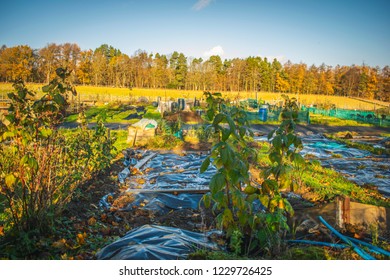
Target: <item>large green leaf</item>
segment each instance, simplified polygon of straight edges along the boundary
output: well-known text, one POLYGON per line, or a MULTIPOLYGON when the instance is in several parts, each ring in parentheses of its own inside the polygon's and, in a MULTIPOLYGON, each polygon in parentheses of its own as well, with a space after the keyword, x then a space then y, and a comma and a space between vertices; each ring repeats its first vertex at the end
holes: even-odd
POLYGON ((248 221, 248 213, 244 212, 240 212, 239 216, 238 217, 239 223, 242 225, 240 226, 244 226, 247 225, 248 221))
POLYGON ((21 158, 20 163, 22 165, 27 164, 29 159, 29 156, 27 155, 25 155, 21 158))
POLYGON ((222 128, 222 141, 226 141, 229 137, 231 133, 231 129, 226 128, 222 128))
POLYGON ((200 173, 204 173, 206 171, 210 164, 210 156, 207 156, 203 162, 200 168, 200 173))
POLYGON ((240 180, 241 179, 242 179, 241 175, 240 174, 237 170, 233 169, 234 170, 230 170, 228 174, 230 179, 233 184, 233 185, 237 185, 240 180))
POLYGON ((231 130, 234 131, 236 130, 236 126, 232 118, 228 115, 227 114, 226 119, 229 125, 231 130))
POLYGON ((246 128, 241 126, 239 128, 239 133, 241 137, 244 137, 246 133, 246 128))
POLYGON ((209 121, 211 121, 213 119, 215 112, 213 109, 208 109, 206 114, 209 121))
POLYGON ((227 207, 227 198, 224 190, 221 190, 215 193, 211 193, 211 195, 212 199, 216 202, 214 206, 217 206, 218 208, 219 209, 227 207))
POLYGON ((262 195, 258 196, 260 201, 262 204, 264 206, 268 208, 269 200, 270 200, 269 196, 264 194, 265 195, 262 195))
POLYGON ((279 153, 275 151, 276 152, 273 152, 269 154, 269 158, 272 163, 280 163, 282 158, 280 154, 279 153))
POLYGON ((223 213, 223 223, 224 227, 228 227, 230 224, 234 222, 232 211, 228 208, 226 208, 223 213))
POLYGON ((210 183, 210 190, 212 193, 216 193, 221 190, 225 187, 226 181, 224 174, 220 173, 217 173, 211 178, 210 183))
POLYGON ((294 210, 290 203, 287 199, 284 199, 285 208, 286 212, 290 214, 290 215, 294 215, 294 210))
POLYGON ((225 144, 221 146, 220 153, 221 153, 221 157, 223 164, 227 164, 231 161, 230 154, 230 149, 229 145, 225 142, 225 144))
POLYGON ((55 94, 53 97, 54 101, 58 104, 60 105, 64 105, 65 103, 66 102, 64 97, 60 94, 55 94))
POLYGON ((217 114, 214 118, 213 122, 213 126, 217 125, 218 124, 224 120, 225 120, 225 115, 221 113, 217 114))
POLYGON ((280 150, 282 146, 282 140, 280 135, 277 135, 277 137, 276 135, 272 141, 272 144, 275 149, 280 150))
POLYGON ((27 163, 30 168, 36 171, 38 168, 38 163, 35 158, 31 157, 29 158, 27 163))
POLYGON ((208 194, 205 194, 202 198, 204 205, 206 208, 209 208, 211 204, 211 198, 210 193, 206 193, 208 194))

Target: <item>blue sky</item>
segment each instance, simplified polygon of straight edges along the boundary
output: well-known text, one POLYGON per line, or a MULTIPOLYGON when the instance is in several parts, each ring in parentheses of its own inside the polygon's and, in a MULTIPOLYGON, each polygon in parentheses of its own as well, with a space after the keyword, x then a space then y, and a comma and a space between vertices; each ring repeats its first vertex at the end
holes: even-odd
POLYGON ((183 52, 187 57, 206 57, 215 53, 224 58, 258 56, 271 58, 275 57, 284 62, 289 59, 294 63, 341 65, 364 64, 383 67, 390 64, 390 1, 364 0, 344 1, 340 0, 224 0, 98 0, 10 0, 1 2, 2 14, 0 18, 0 44, 10 46, 26 44, 34 48, 40 48, 49 43, 76 43, 83 49, 94 49, 105 43, 113 46, 130 55, 139 49, 154 53, 170 54, 174 51, 183 52))

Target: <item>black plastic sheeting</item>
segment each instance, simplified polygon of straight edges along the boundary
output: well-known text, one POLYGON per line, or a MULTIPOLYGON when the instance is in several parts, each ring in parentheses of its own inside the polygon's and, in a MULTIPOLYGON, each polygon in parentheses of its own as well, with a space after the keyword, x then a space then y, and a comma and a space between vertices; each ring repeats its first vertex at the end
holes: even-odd
POLYGON ((184 193, 177 195, 166 193, 141 193, 137 195, 135 201, 131 204, 127 206, 124 210, 131 210, 133 206, 140 207, 141 203, 146 205, 140 208, 152 211, 161 215, 170 212, 171 210, 192 209, 198 209, 200 201, 203 195, 204 194, 190 194, 184 193))
MULTIPOLYGON (((145 176, 146 182, 142 187, 145 189, 197 189, 208 188, 209 182, 211 178, 215 173, 215 167, 211 165, 209 167, 204 173, 200 174, 200 166, 208 154, 189 153, 183 156, 172 153, 167 153, 165 154, 159 154, 143 166, 142 170, 150 169, 145 176)), ((130 182, 130 188, 138 186, 136 182, 130 182)))
MULTIPOLYGON (((311 155, 320 160, 322 165, 333 169, 343 174, 348 179, 359 185, 369 184, 377 186, 379 191, 386 196, 390 196, 390 158, 387 156, 376 156, 367 151, 348 147, 345 145, 332 140, 328 139, 321 135, 313 134, 302 138, 304 148, 301 152, 302 156, 311 155)), ((258 137, 254 140, 261 141, 268 141, 266 137, 258 137)))
MULTIPOLYGON (((191 209, 198 209, 203 194, 198 194, 184 193, 176 195, 168 193, 140 193, 135 195, 135 200, 124 208, 120 209, 122 211, 128 211, 132 210, 133 206, 137 206, 139 208, 157 213, 161 215, 168 213, 172 210, 191 209)), ((111 204, 108 201, 108 197, 115 194, 111 193, 104 196, 99 202, 99 206, 107 211, 111 208, 111 204)))
POLYGON ((218 250, 218 245, 210 241, 209 236, 219 233, 216 231, 212 231, 205 233, 198 233, 171 227, 148 225, 137 228, 128 232, 124 237, 105 247, 97 253, 97 258, 101 260, 171 260, 186 259, 189 254, 199 249, 218 250))

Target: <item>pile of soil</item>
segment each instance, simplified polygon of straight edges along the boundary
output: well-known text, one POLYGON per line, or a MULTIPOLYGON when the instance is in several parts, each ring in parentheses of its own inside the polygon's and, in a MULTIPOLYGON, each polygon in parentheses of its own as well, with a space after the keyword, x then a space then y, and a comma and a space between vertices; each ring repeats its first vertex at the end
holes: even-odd
POLYGON ((196 114, 195 112, 189 111, 183 111, 177 113, 166 115, 164 118, 169 121, 176 122, 180 115, 181 120, 186 123, 198 123, 200 124, 204 122, 200 115, 196 114))

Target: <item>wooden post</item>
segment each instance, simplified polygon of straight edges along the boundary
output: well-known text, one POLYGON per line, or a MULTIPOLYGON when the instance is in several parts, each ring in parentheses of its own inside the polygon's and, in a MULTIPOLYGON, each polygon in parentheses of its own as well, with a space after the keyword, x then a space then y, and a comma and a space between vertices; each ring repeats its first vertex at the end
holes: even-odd
POLYGON ((337 197, 336 202, 336 223, 338 227, 343 228, 344 228, 345 224, 349 224, 350 222, 351 215, 350 212, 350 198, 348 197, 337 197))
POLYGON ((137 130, 136 128, 133 142, 133 145, 131 146, 135 147, 137 135, 138 128, 137 130))
POLYGON ((348 223, 349 225, 350 221, 350 199, 349 197, 345 197, 343 200, 343 217, 344 223, 348 223))

